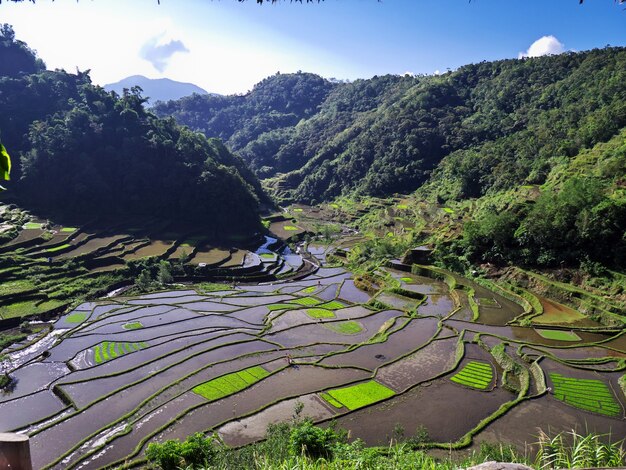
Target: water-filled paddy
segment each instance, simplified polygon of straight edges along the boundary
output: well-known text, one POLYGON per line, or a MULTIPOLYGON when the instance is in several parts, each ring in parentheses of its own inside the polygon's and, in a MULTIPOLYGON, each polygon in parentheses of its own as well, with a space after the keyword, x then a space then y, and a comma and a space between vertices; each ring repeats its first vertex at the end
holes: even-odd
MULTIPOLYGON (((56 322, 51 333, 36 345, 12 352, 14 387, 0 395, 0 430, 11 430, 56 417, 44 427, 29 427, 34 467, 64 468, 81 463, 92 469, 142 456, 134 451, 139 441, 181 438, 196 431, 209 432, 217 429, 228 443, 243 444, 261 438, 268 423, 291 418, 296 401, 304 403, 303 413, 316 421, 337 417, 338 423, 370 444, 385 444, 398 423, 409 437, 421 425, 427 428, 432 439, 439 442, 455 441, 504 404, 516 399, 518 394, 501 388, 502 368, 488 350, 508 341, 505 351, 526 372, 533 357, 548 356, 538 363, 548 387, 558 389, 558 375, 572 379, 553 394, 530 398, 541 389, 536 375, 528 374, 530 385, 522 394, 524 400, 479 433, 479 437, 507 434, 501 424, 517 413, 523 421, 513 442, 532 442, 535 430, 546 418, 525 411, 527 407, 541 413, 548 406, 563 410, 563 417, 549 415, 560 426, 588 421, 600 429, 624 430, 622 414, 604 415, 573 406, 571 396, 576 397, 576 380, 595 380, 607 387, 598 391, 599 408, 613 410, 605 395, 609 391, 623 411, 626 398, 619 395, 617 381, 621 374, 602 370, 620 364, 614 360, 626 353, 626 336, 579 331, 580 319, 567 325, 572 341, 540 335, 541 331, 564 331, 549 325, 537 329, 504 324, 522 311, 521 307, 482 287, 458 278, 459 282, 475 289, 473 296, 480 312, 476 323, 466 288, 450 292, 445 283, 411 274, 389 271, 405 290, 427 295, 414 313, 411 308, 417 301, 387 291, 375 298, 398 307, 379 311, 364 305, 373 295, 359 290, 346 269, 325 267, 299 281, 235 286, 224 291, 205 293, 188 288, 133 297, 118 297, 85 304, 56 322), (581 369, 581 359, 613 357, 602 364, 585 363, 581 369), (248 371, 266 370, 258 380, 249 380, 248 371)), ((269 252, 268 245, 256 254, 210 250, 198 252, 214 262, 230 258, 234 266, 269 252)), ((93 250, 105 240, 101 238, 81 246, 93 250)), ((299 263, 291 253, 286 267, 296 269, 299 263)), ((311 248, 322 257, 326 247, 311 248)), ((165 244, 144 247, 163 251, 165 244)))

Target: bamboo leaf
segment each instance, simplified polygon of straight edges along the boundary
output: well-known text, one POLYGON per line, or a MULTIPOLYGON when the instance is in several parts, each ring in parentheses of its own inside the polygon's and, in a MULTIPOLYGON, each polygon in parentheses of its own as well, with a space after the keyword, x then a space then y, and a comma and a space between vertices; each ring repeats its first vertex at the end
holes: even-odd
POLYGON ((1 142, 0 145, 0 179, 9 180, 10 178, 9 176, 11 168, 11 160, 7 151, 1 142))

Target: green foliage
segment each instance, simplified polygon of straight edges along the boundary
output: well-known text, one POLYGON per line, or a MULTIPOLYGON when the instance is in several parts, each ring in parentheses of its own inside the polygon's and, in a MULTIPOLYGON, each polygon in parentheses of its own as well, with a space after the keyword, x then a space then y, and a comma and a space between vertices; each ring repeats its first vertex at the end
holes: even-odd
POLYGON ((338 433, 332 427, 326 428, 315 427, 310 420, 306 420, 297 424, 292 429, 290 435, 290 446, 294 455, 306 455, 312 458, 323 458, 327 459, 332 458, 332 452, 333 446, 346 440, 346 433, 338 433))
POLYGON ((626 464, 626 454, 623 448, 623 440, 618 442, 610 442, 610 435, 604 435, 592 433, 581 435, 572 430, 569 434, 559 433, 552 437, 541 431, 539 435, 539 449, 536 459, 536 466, 541 469, 558 468, 583 468, 620 467, 626 464))
POLYGON ((10 178, 11 164, 11 160, 7 151, 0 141, 0 179, 7 180, 11 179, 10 178))
POLYGON ((334 315, 333 311, 321 308, 312 308, 306 310, 307 315, 315 319, 328 318, 335 318, 335 313, 334 315))
POLYGON ((177 440, 169 440, 162 443, 150 443, 146 450, 146 458, 152 463, 164 470, 177 470, 186 466, 193 468, 197 468, 203 465, 208 466, 212 464, 216 457, 217 451, 213 442, 213 438, 207 438, 201 433, 195 433, 181 443, 177 440))
POLYGON ((162 259, 159 263, 159 268, 157 276, 157 279, 160 284, 169 284, 173 282, 172 269, 171 263, 162 259))

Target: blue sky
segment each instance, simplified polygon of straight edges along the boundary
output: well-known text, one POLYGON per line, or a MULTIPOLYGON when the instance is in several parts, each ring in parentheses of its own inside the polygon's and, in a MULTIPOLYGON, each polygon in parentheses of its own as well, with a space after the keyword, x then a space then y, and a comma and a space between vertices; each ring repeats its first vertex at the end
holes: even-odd
POLYGON ((243 93, 269 74, 302 70, 340 79, 354 79, 389 73, 435 73, 473 62, 540 54, 626 44, 626 9, 612 0, 586 0, 582 6, 575 0, 381 0, 328 0, 314 4, 282 2, 260 6, 253 0, 241 3, 235 0, 161 0, 161 6, 154 0, 38 0, 36 4, 5 2, 0 3, 0 21, 13 24, 18 37, 29 43, 51 68, 64 68, 69 71, 90 69, 93 82, 100 84, 116 81, 129 75, 140 74, 154 78, 165 77, 194 83, 214 93, 243 93))

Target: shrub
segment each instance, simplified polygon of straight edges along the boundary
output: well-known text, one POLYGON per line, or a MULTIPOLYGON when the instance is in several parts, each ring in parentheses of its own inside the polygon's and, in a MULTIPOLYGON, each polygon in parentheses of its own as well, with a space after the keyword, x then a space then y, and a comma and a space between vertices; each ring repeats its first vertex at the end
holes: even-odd
POLYGON ((309 419, 292 428, 290 435, 290 447, 293 454, 298 455, 304 453, 310 457, 315 458, 332 458, 332 447, 338 443, 344 442, 346 438, 344 433, 338 432, 331 428, 321 428, 313 425, 309 419))

